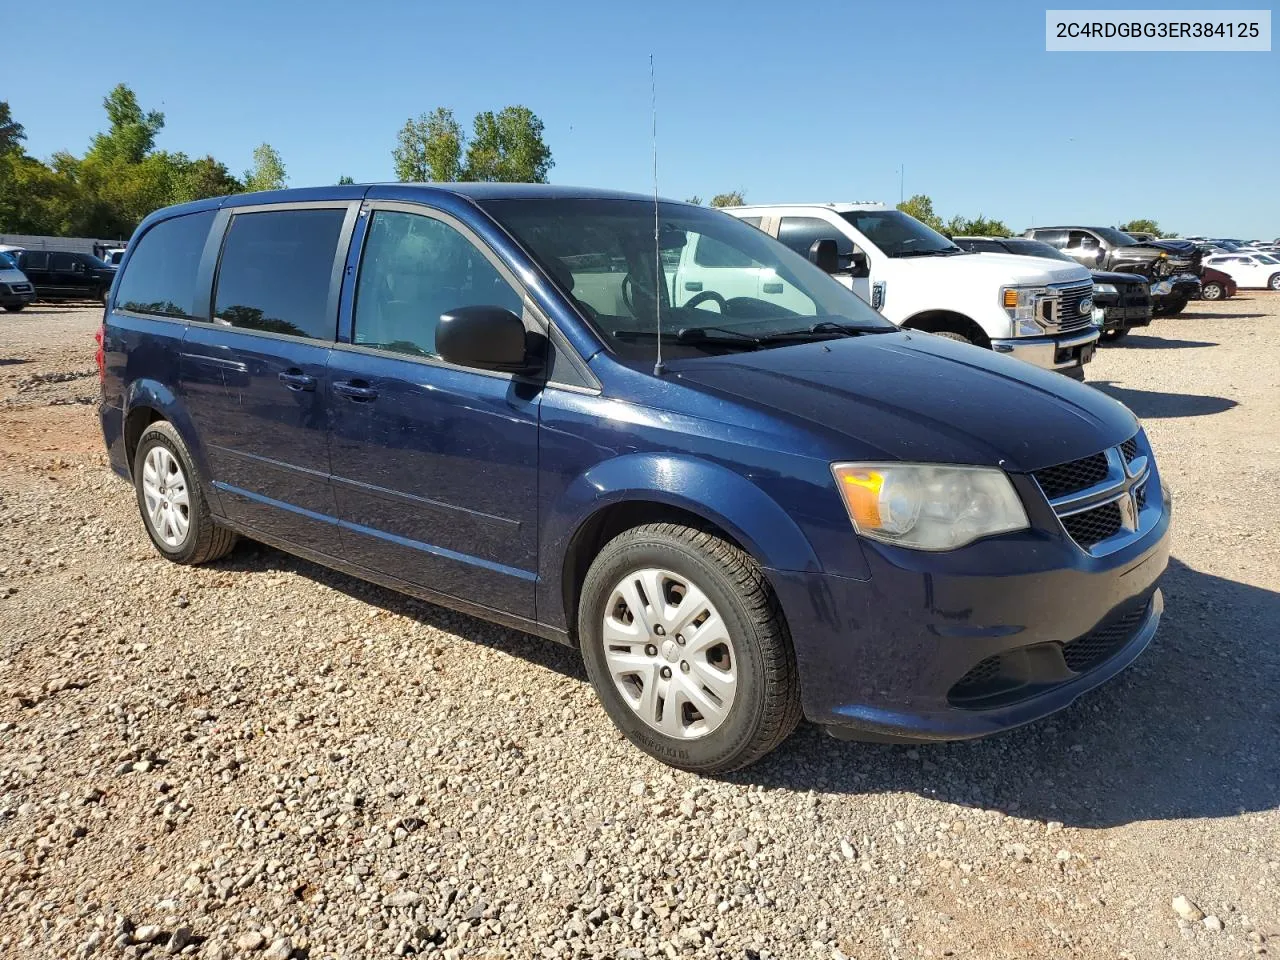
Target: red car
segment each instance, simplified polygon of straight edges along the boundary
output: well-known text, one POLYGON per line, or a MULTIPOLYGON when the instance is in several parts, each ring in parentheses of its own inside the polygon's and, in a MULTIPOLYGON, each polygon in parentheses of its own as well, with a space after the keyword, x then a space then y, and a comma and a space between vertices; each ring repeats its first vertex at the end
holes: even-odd
POLYGON ((1238 289, 1235 280, 1225 272, 1204 266, 1201 279, 1201 300, 1222 300, 1236 295, 1238 289))

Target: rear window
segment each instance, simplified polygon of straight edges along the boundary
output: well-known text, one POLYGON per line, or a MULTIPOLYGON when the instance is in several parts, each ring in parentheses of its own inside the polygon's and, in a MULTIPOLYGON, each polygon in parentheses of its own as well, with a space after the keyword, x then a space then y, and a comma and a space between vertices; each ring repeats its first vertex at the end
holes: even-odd
POLYGON ((347 211, 343 208, 238 213, 233 218, 223 246, 214 299, 214 319, 232 326, 323 340, 334 340, 336 332, 336 314, 328 309, 328 294, 339 238, 347 211))
POLYGON ((212 210, 173 218, 159 223, 148 230, 140 240, 119 283, 115 301, 118 308, 140 313, 180 318, 192 317, 195 309, 197 275, 205 242, 215 214, 212 210))

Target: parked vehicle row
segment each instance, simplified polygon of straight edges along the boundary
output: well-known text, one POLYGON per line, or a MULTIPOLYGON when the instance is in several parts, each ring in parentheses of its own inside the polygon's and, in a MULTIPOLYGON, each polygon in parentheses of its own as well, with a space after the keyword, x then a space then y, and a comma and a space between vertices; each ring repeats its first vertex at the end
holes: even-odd
POLYGON ((1088 268, 1107 271, 1139 274, 1147 278, 1156 315, 1169 315, 1181 312, 1189 301, 1199 296, 1199 277, 1202 255, 1193 244, 1171 241, 1154 241, 1139 243, 1126 234, 1112 227, 1057 226, 1031 228, 1024 232, 1025 237, 1042 241, 1063 251, 1088 268))
POLYGON ((746 766, 782 742, 802 715, 844 738, 902 741, 982 737, 1053 713, 1126 668, 1152 640, 1160 618, 1172 512, 1150 443, 1131 412, 1101 393, 1048 371, 1084 359, 1060 327, 1084 317, 1092 345, 1092 278, 1077 264, 1006 254, 969 254, 896 211, 850 205, 715 210, 605 191, 509 184, 342 186, 217 198, 155 212, 136 231, 107 302, 99 349, 102 430, 113 470, 133 483, 142 521, 159 554, 179 564, 217 560, 241 533, 368 580, 577 647, 605 711, 637 747, 674 766, 710 774, 746 766), (857 288, 899 320, 901 329, 852 292, 857 288), (973 314, 956 330, 958 302, 973 314), (1018 346, 1047 340, 1043 356, 1018 346), (928 300, 930 286, 958 296, 928 300))
POLYGON ((77 252, 38 250, 11 250, 1 255, 21 277, 8 281, 0 279, 0 283, 27 285, 33 295, 24 300, 11 293, 8 299, 0 290, 0 305, 11 311, 20 310, 34 299, 50 301, 69 300, 95 300, 104 302, 116 274, 117 268, 92 255, 77 252))

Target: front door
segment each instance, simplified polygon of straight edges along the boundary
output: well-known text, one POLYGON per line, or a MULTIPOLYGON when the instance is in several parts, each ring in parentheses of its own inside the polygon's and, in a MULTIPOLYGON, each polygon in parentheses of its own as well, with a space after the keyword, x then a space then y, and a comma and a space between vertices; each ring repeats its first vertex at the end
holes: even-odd
POLYGON ((227 515, 254 530, 324 554, 339 555, 341 544, 334 500, 329 483, 327 361, 334 342, 343 260, 358 207, 347 203, 246 208, 233 213, 223 242, 213 294, 212 323, 192 323, 182 346, 180 378, 186 404, 204 441, 214 484, 227 515))
POLYGON ((77 255, 71 253, 51 252, 50 257, 51 287, 59 297, 70 298, 89 298, 93 296, 93 286, 94 280, 90 275, 85 264, 77 255))
MULTIPOLYGON (((869 272, 865 270, 855 272, 850 266, 854 252, 862 252, 860 248, 840 227, 823 218, 808 216, 782 216, 778 223, 777 239, 800 255, 807 258, 810 248, 816 240, 830 239, 836 242, 839 262, 842 268, 834 277, 867 303, 872 303, 869 272)), ((772 299, 790 308, 803 310, 809 299, 798 293, 792 285, 786 284, 772 299)))
POLYGON ((375 207, 362 220, 361 251, 349 261, 358 268, 349 343, 338 343, 329 361, 332 476, 342 522, 345 554, 352 561, 437 592, 524 617, 533 617, 537 543, 537 448, 541 384, 490 372, 456 367, 438 358, 434 334, 441 314, 465 306, 498 305, 532 321, 513 278, 461 224, 444 215, 389 204, 375 207))

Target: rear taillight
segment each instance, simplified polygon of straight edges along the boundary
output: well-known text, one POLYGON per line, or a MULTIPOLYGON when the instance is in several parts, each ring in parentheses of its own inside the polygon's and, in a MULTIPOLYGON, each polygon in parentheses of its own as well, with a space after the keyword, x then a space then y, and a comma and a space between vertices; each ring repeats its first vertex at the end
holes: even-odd
POLYGON ((94 338, 97 345, 94 356, 95 362, 98 372, 100 383, 105 383, 105 351, 104 347, 105 341, 106 329, 104 323, 95 334, 94 338))

